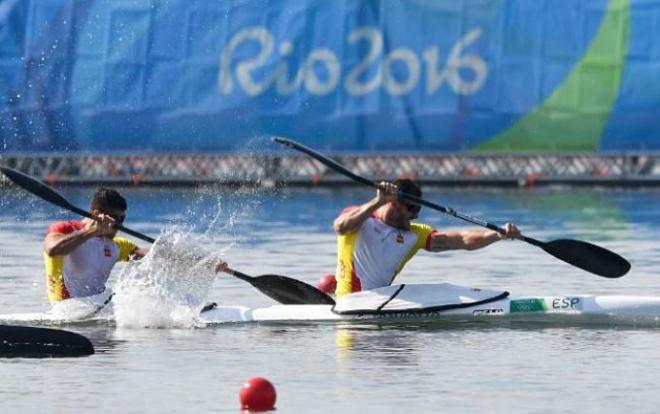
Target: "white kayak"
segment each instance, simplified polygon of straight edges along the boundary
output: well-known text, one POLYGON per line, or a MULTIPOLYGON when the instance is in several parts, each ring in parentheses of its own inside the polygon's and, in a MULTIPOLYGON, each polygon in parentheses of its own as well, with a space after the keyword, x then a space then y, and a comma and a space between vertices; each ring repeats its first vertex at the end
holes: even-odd
MULTIPOLYGON (((200 313, 197 322, 207 325, 252 322, 280 322, 284 323, 354 321, 366 320, 374 322, 483 321, 528 320, 538 322, 561 323, 634 323, 660 325, 660 297, 607 295, 601 296, 578 294, 550 296, 511 296, 508 292, 465 287, 447 283, 433 284, 401 284, 352 294, 339 299, 335 305, 277 305, 253 308, 242 306, 214 306, 200 313)), ((0 322, 27 322, 48 324, 77 323, 114 323, 112 304, 102 306, 109 295, 99 295, 94 297, 68 300, 58 304, 50 312, 0 315, 0 322)))
POLYGON ((279 321, 283 322, 316 321, 371 320, 398 322, 405 321, 482 320, 522 320, 556 322, 594 322, 599 321, 653 323, 660 322, 660 297, 646 296, 622 296, 614 295, 600 296, 577 294, 550 296, 510 296, 508 292, 470 288, 446 283, 434 284, 414 284, 396 285, 349 295, 338 300, 336 305, 277 305, 255 308, 235 306, 220 306, 200 314, 201 321, 208 324, 232 322, 252 322, 279 321))

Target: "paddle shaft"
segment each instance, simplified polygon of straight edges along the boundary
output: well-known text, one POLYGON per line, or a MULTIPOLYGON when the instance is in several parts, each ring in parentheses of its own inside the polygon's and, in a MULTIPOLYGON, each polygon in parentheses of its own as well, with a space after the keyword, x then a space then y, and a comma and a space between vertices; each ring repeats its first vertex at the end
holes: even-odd
MULTIPOLYGON (((358 175, 354 173, 335 161, 301 144, 286 138, 276 136, 275 141, 309 155, 334 170, 358 182, 375 188, 379 188, 378 183, 358 175)), ((407 193, 399 191, 398 196, 402 199, 434 209, 471 223, 496 231, 502 234, 507 233, 504 229, 494 224, 475 217, 470 216, 457 211, 452 208, 447 207, 428 201, 407 193)), ((530 243, 538 246, 544 243, 521 235, 521 239, 530 243)))
POLYGON ((223 272, 231 275, 239 279, 247 282, 254 285, 255 281, 256 278, 230 268, 226 268, 223 272))
MULTIPOLYGON (((557 258, 582 269, 604 277, 613 278, 621 277, 629 271, 631 265, 626 259, 611 251, 590 243, 576 240, 566 239, 545 242, 521 235, 517 238, 540 248, 557 258)), ((360 176, 350 171, 335 161, 303 145, 289 139, 275 136, 274 141, 304 153, 319 161, 330 168, 362 184, 378 188, 378 183, 360 176)), ((504 229, 494 224, 459 212, 453 209, 430 202, 410 194, 399 191, 398 196, 405 200, 437 210, 465 221, 496 231, 501 234, 506 234, 504 229)))
MULTIPOLYGON (((506 234, 505 229, 495 224, 457 211, 452 208, 443 206, 420 198, 404 192, 399 191, 398 196, 406 200, 437 210, 462 220, 496 231, 502 235, 506 234)), ((522 235, 517 238, 538 247, 543 247, 547 243, 522 235)), ((378 184, 372 181, 371 180, 371 185, 378 188, 378 184)))
MULTIPOLYGON (((154 243, 155 239, 151 237, 131 229, 123 226, 124 225, 114 225, 117 229, 123 232, 150 243, 154 243)), ((70 205, 68 209, 73 212, 83 216, 94 220, 98 220, 98 218, 89 212, 72 205, 70 205)))
MULTIPOLYGON (((63 196, 51 187, 40 181, 32 177, 17 170, 8 167, 0 166, 0 171, 18 185, 33 194, 51 203, 87 218, 97 220, 99 219, 89 212, 73 205, 63 196)), ((115 225, 117 229, 147 242, 154 243, 155 239, 134 230, 127 228, 122 225, 115 225)))

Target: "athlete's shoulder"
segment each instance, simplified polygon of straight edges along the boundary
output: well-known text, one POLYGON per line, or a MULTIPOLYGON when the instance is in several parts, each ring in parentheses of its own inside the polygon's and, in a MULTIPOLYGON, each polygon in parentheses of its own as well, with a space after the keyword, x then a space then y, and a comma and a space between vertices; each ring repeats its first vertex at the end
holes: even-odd
POLYGON ((74 220, 64 221, 54 223, 50 225, 47 231, 47 234, 69 234, 73 232, 78 231, 84 228, 84 224, 82 221, 74 220))
POLYGON ((123 248, 121 247, 134 248, 138 246, 131 241, 125 238, 117 236, 116 236, 112 239, 114 243, 118 245, 118 247, 123 248))
POLYGON ((419 234, 422 233, 431 233, 434 229, 431 225, 423 223, 413 222, 410 225, 411 231, 412 231, 419 234))
POLYGON ((116 236, 112 240, 117 246, 119 250, 119 256, 118 261, 127 261, 132 253, 136 250, 138 246, 131 241, 125 238, 116 236))
POLYGON ((412 222, 411 225, 411 230, 417 237, 417 246, 424 249, 429 250, 431 241, 433 234, 437 232, 435 228, 430 225, 424 223, 420 223, 412 222))

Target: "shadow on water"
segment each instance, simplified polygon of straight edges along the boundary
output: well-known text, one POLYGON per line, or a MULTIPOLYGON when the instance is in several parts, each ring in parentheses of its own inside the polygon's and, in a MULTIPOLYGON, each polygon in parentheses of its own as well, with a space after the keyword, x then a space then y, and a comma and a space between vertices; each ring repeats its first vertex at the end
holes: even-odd
POLYGON ((410 332, 430 333, 444 331, 461 331, 520 330, 541 331, 547 329, 559 329, 566 328, 589 329, 636 330, 660 330, 660 317, 639 317, 623 316, 619 317, 603 315, 542 315, 524 315, 513 317, 509 316, 492 318, 471 318, 446 316, 441 319, 427 320, 391 320, 377 321, 366 319, 343 320, 337 321, 270 321, 248 322, 232 322, 209 325, 204 329, 220 329, 241 326, 254 327, 265 326, 287 330, 293 329, 300 333, 313 329, 326 329, 330 327, 358 332, 410 332))
POLYGON ((91 341, 95 348, 96 354, 102 354, 115 351, 120 349, 127 344, 128 341, 117 338, 115 328, 108 326, 98 326, 92 327, 89 326, 76 329, 77 332, 87 337, 91 341))

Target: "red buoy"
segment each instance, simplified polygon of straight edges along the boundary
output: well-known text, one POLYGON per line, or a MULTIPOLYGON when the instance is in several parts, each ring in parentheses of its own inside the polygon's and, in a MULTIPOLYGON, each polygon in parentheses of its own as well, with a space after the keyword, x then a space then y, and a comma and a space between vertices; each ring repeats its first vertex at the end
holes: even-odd
POLYGON ((334 274, 326 274, 320 278, 317 284, 317 288, 325 293, 334 294, 336 289, 336 280, 334 274))
POLYGON ((252 377, 241 387, 239 394, 239 400, 241 405, 241 409, 251 411, 265 411, 274 409, 276 398, 276 392, 274 387, 271 382, 264 378, 260 377, 252 377))

